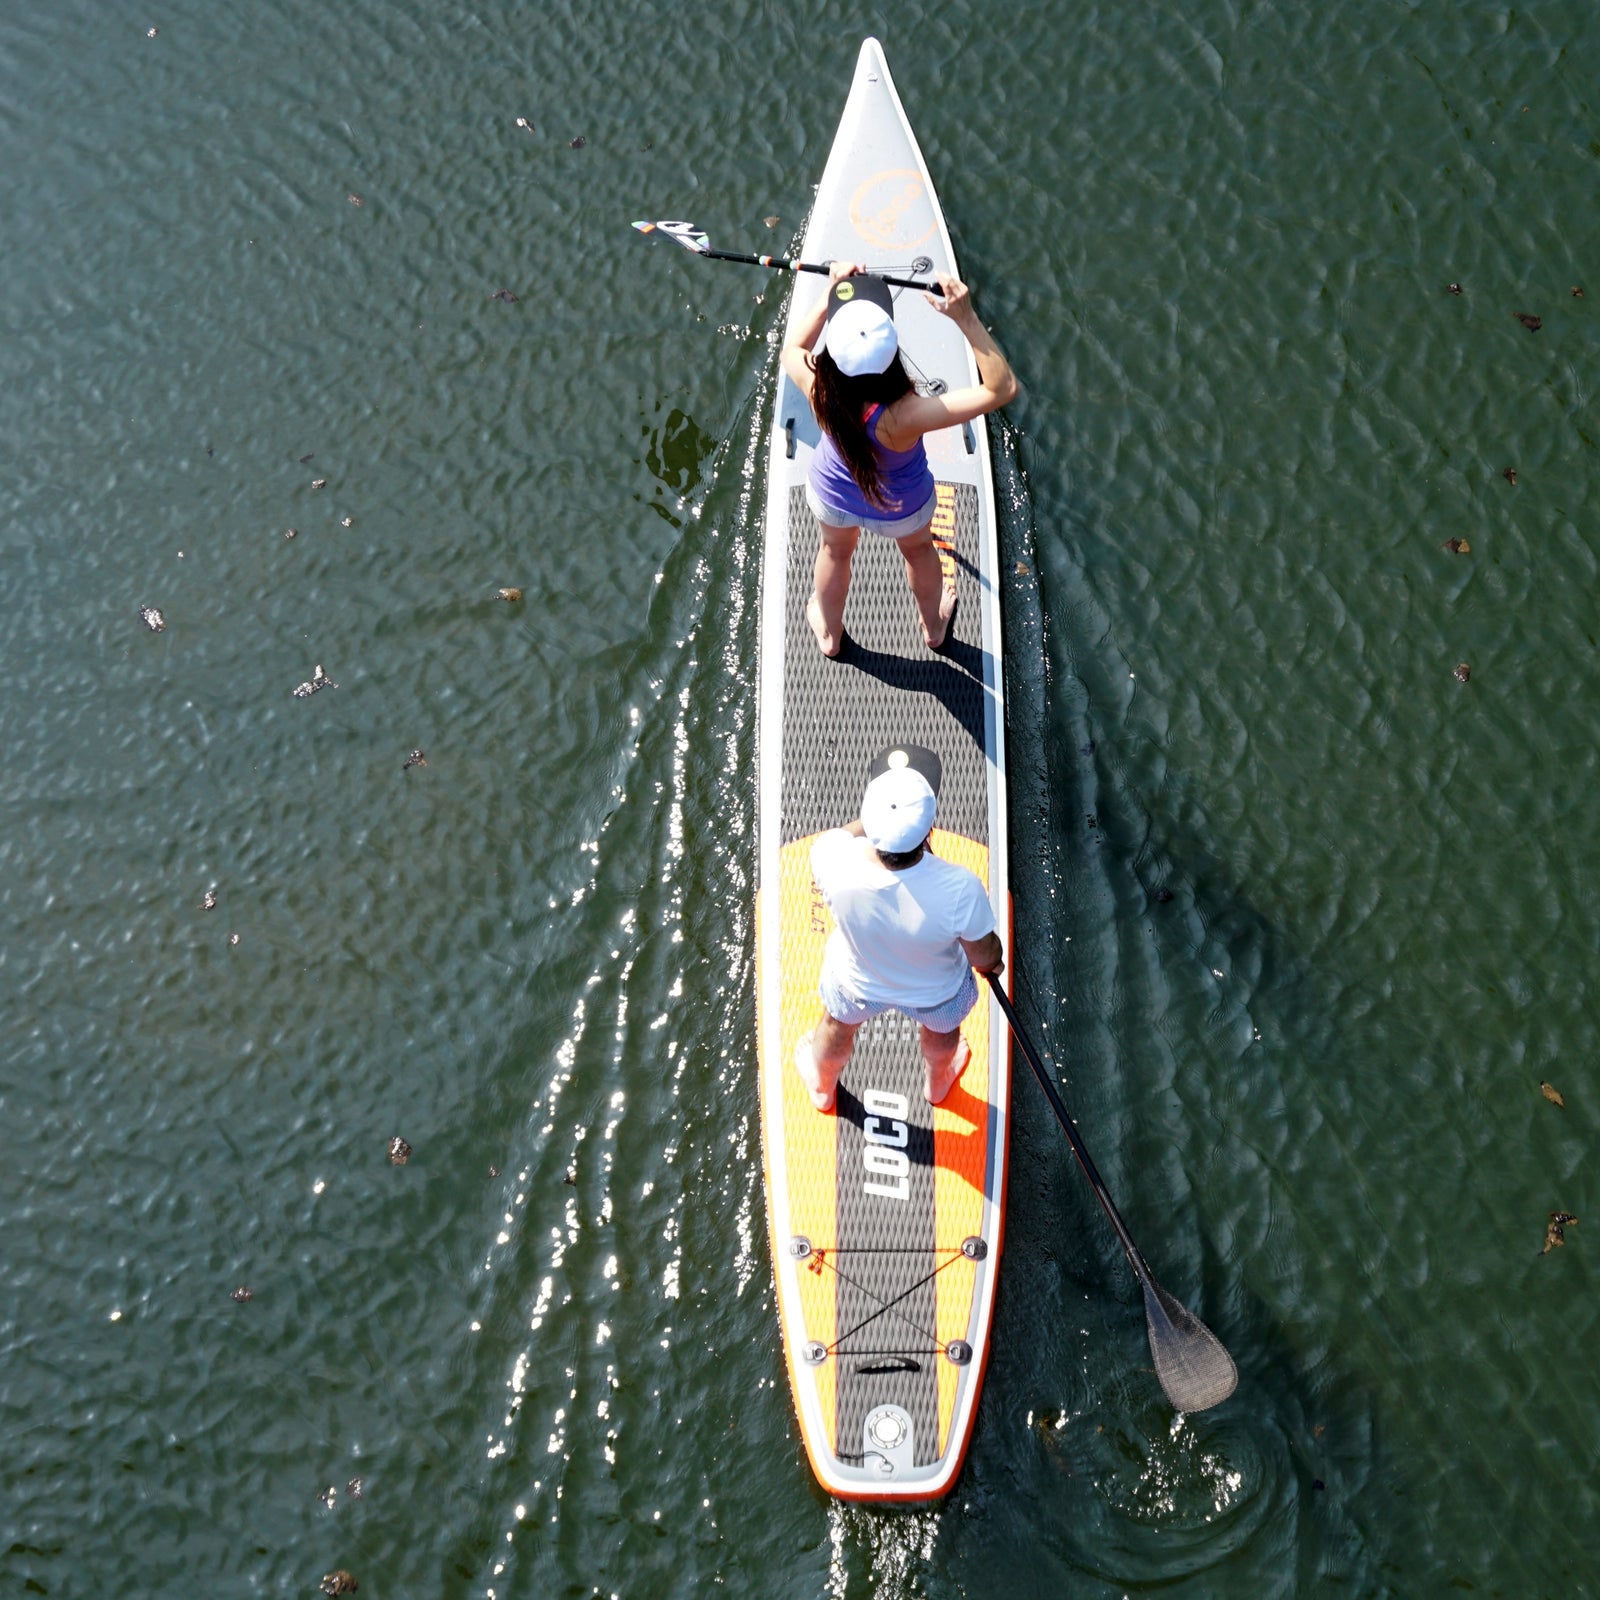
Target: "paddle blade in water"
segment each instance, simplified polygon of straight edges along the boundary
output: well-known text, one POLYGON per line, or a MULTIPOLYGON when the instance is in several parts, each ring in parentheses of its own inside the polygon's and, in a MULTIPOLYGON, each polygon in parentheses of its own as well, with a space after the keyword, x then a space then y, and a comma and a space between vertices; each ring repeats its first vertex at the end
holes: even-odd
POLYGON ((637 221, 633 223, 635 229, 647 234, 659 232, 693 253, 706 254, 710 248, 708 236, 691 223, 682 221, 661 220, 657 221, 637 221))
POLYGON ((1234 1361, 1216 1336, 1191 1312, 1147 1276, 1143 1281, 1149 1341, 1157 1375, 1169 1400, 1178 1411, 1193 1412, 1215 1406, 1232 1394, 1239 1379, 1234 1361))

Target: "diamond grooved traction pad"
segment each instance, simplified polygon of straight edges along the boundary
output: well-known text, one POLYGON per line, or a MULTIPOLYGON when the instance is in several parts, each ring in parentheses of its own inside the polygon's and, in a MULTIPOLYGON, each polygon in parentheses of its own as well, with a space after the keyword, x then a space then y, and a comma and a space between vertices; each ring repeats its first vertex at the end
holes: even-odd
MULTIPOLYGON (((810 593, 819 530, 800 486, 790 494, 784 700, 782 838, 785 845, 856 818, 869 765, 878 752, 896 743, 917 743, 937 751, 943 765, 937 826, 988 844, 983 663, 976 586, 978 501, 969 485, 941 485, 940 557, 956 571, 958 608, 945 645, 937 654, 925 646, 901 558, 890 540, 863 532, 855 554, 841 655, 830 661, 817 648, 800 599, 810 593)), ((934 1252, 933 1113, 923 1096, 923 1067, 914 1025, 895 1012, 863 1026, 837 1098, 837 1234, 835 1249, 838 1371, 835 1438, 841 1460, 858 1455, 865 1416, 881 1403, 901 1404, 913 1421, 917 1465, 937 1459, 939 1442, 937 1364, 945 1358, 937 1343, 934 1274, 946 1258, 934 1252), (885 1231, 883 1206, 870 1207, 861 1185, 864 1115, 860 1096, 870 1090, 899 1094, 908 1103, 909 1202, 888 1212, 898 1226, 885 1231)))

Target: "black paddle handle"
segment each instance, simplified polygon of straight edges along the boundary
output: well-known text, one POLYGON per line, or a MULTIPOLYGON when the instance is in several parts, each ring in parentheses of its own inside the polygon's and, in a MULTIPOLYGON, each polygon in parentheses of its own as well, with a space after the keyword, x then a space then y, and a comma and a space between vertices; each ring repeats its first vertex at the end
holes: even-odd
MULTIPOLYGON (((701 252, 709 258, 767 267, 773 270, 816 273, 826 275, 830 270, 829 265, 800 262, 787 258, 710 249, 701 252)), ((942 294, 938 283, 881 275, 877 275, 890 285, 942 294)))
POLYGON ((1015 1010, 996 973, 988 971, 985 975, 1013 1033, 1070 1142, 1074 1152, 1100 1203, 1112 1225, 1141 1283, 1149 1277, 1149 1270, 1128 1231, 1098 1172, 1094 1163, 1060 1097, 1055 1085, 1023 1029, 1015 1010))

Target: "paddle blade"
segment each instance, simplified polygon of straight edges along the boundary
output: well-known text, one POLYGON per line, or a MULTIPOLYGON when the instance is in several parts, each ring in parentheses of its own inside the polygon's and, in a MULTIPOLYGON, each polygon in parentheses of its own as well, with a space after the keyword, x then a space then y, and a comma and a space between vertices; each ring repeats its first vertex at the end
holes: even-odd
POLYGON ((1216 1405, 1232 1394, 1239 1379, 1234 1361, 1218 1338, 1189 1310, 1148 1277, 1142 1276, 1149 1340, 1157 1376, 1171 1404, 1181 1412, 1196 1412, 1216 1405))
POLYGON ((681 221, 662 220, 658 221, 637 221, 632 224, 635 229, 646 234, 659 232, 693 253, 706 254, 710 251, 709 237, 692 223, 681 221))

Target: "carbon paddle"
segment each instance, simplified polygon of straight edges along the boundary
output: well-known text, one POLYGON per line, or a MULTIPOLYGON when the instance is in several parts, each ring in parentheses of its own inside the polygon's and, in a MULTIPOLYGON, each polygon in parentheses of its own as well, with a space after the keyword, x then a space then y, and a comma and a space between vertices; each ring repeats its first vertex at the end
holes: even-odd
MULTIPOLYGON (((758 266, 780 271, 805 272, 826 275, 830 269, 827 264, 813 264, 782 257, 725 251, 712 248, 707 235, 690 222, 662 220, 658 221, 635 221, 632 226, 644 234, 661 233, 691 252, 708 258, 758 266)), ((942 293, 937 283, 877 274, 885 282, 894 286, 927 291, 936 294, 942 293)))
POLYGON ((1016 1013, 996 974, 987 972, 986 977, 1027 1060, 1051 1104, 1081 1166, 1114 1229, 1143 1290, 1149 1340, 1157 1376, 1168 1398, 1177 1410, 1190 1413, 1214 1406, 1231 1395, 1239 1379, 1235 1363, 1218 1338, 1192 1313, 1157 1284, 1117 1210, 1050 1077, 1023 1030, 1016 1013))

